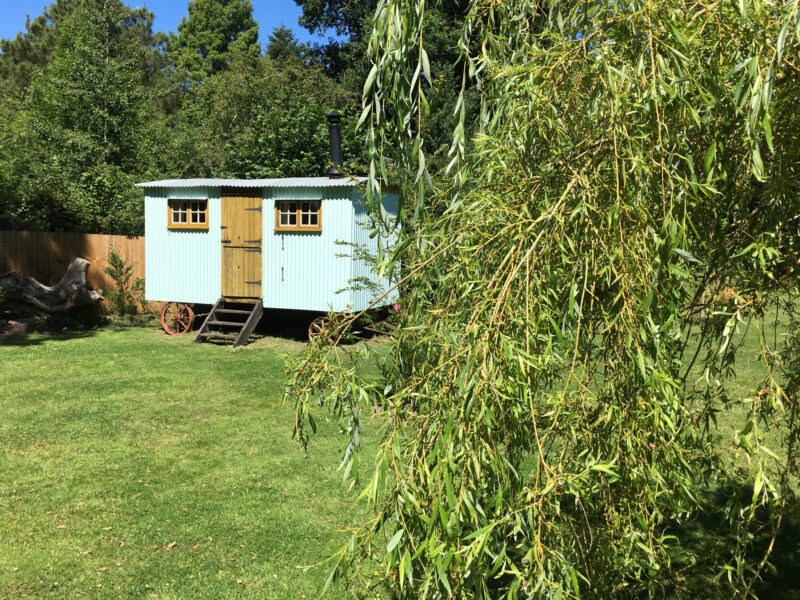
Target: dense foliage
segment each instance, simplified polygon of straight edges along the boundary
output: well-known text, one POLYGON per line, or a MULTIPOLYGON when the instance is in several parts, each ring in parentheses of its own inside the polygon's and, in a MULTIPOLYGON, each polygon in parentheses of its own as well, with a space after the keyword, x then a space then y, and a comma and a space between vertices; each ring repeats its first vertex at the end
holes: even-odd
POLYGON ((362 138, 355 136, 358 95, 331 79, 284 27, 273 32, 262 55, 250 0, 192 0, 176 35, 152 31, 154 16, 147 8, 130 9, 121 0, 57 0, 13 39, 0 42, 0 228, 133 234, 143 233, 142 193, 133 186, 139 181, 173 177, 267 177, 321 175, 327 170, 329 148, 324 114, 334 108, 345 114, 343 138, 347 170, 364 173, 365 161, 362 138))
POLYGON ((140 207, 132 185, 143 155, 139 147, 143 141, 148 115, 145 90, 139 72, 145 50, 142 38, 133 28, 141 24, 148 33, 153 14, 135 13, 117 1, 73 3, 69 15, 60 20, 54 46, 46 63, 26 87, 8 98, 12 108, 17 108, 3 126, 8 142, 3 147, 0 163, 15 185, 4 203, 4 220, 20 220, 38 228, 53 223, 84 230, 115 230, 125 232, 135 229, 140 207))
POLYGON ((358 163, 363 164, 363 142, 358 144, 355 129, 357 118, 354 106, 355 98, 326 76, 320 67, 308 65, 298 58, 276 61, 265 57, 255 64, 244 61, 234 61, 229 69, 207 79, 191 100, 184 102, 178 116, 180 131, 176 138, 176 168, 181 176, 203 176, 206 172, 224 176, 249 178, 321 175, 325 172, 329 158, 328 130, 325 115, 332 107, 344 107, 343 152, 350 167, 358 169, 358 163))
POLYGON ((363 494, 376 511, 334 559, 333 577, 354 577, 360 589, 383 587, 402 598, 525 598, 677 596, 749 595, 768 567, 775 541, 798 507, 798 293, 800 194, 800 21, 798 2, 735 1, 591 2, 472 1, 459 44, 468 76, 480 80, 481 123, 471 152, 462 120, 453 128, 450 175, 430 194, 425 159, 428 4, 422 0, 380 0, 368 50, 373 67, 365 83, 363 116, 372 146, 372 186, 392 164, 405 174, 402 219, 406 234, 385 267, 403 263, 404 323, 385 362, 386 383, 359 379, 348 357, 319 338, 296 367, 290 395, 297 403, 296 433, 307 448, 318 404, 338 415, 349 442, 342 463, 346 479, 358 476, 360 431, 366 406, 386 406, 391 417, 363 494), (742 360, 762 361, 766 377, 747 399, 731 396, 730 385, 742 360), (690 538, 699 521, 710 522, 727 543, 711 549, 690 538), (739 356, 738 330, 755 328, 762 348, 758 356, 739 356), (733 435, 715 425, 722 416, 738 424, 733 435))

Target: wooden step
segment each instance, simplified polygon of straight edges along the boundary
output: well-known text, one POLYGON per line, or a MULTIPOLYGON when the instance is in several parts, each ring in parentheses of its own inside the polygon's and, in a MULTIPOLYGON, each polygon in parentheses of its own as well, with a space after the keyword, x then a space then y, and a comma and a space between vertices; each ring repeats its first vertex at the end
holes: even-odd
POLYGON ((235 340, 238 338, 238 334, 226 334, 218 332, 203 332, 199 334, 198 333, 198 337, 208 339, 231 339, 235 340))
POLYGON ((252 311, 248 317, 246 322, 233 344, 234 348, 244 345, 248 342, 250 336, 263 315, 263 305, 261 301, 259 301, 252 306, 252 311))
POLYGON ((246 344, 255 327, 263 314, 263 305, 261 301, 255 302, 229 302, 220 297, 213 306, 206 319, 194 339, 195 344, 208 339, 228 339, 233 340, 233 348, 246 344), (208 330, 212 326, 235 328, 239 329, 239 333, 226 333, 208 330), (245 315, 248 317, 243 321, 234 321, 224 320, 223 315, 245 315), (223 308, 225 304, 236 306, 241 308, 223 308))

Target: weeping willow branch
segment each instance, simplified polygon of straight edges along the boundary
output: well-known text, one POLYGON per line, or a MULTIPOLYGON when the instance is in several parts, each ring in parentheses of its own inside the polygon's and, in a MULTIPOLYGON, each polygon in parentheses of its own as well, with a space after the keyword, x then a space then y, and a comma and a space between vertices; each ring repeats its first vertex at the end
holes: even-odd
POLYGON ((383 364, 384 380, 367 382, 347 354, 313 343, 297 368, 288 396, 296 401, 298 438, 307 447, 313 405, 337 414, 348 439, 342 466, 346 480, 358 475, 361 410, 371 403, 387 407, 389 415, 371 473, 360 495, 376 513, 333 558, 331 579, 354 577, 364 587, 384 586, 397 598, 656 597, 723 574, 724 595, 752 595, 769 561, 781 528, 798 499, 797 403, 800 380, 798 293, 800 180, 800 79, 796 62, 800 41, 798 2, 590 2, 472 1, 460 40, 466 75, 479 81, 482 104, 480 127, 470 155, 464 155, 463 120, 453 130, 453 159, 445 180, 429 182, 421 149, 425 122, 425 1, 380 0, 368 53, 373 66, 365 85, 362 122, 372 149, 371 188, 393 174, 403 184, 401 250, 383 259, 403 267, 403 325, 383 364), (765 377, 757 394, 743 398, 732 386, 749 324, 758 329, 765 377), (687 523, 700 515, 717 518, 733 542, 722 552, 702 552, 686 535, 687 523), (765 314, 776 308, 791 334, 767 342, 765 314), (715 416, 726 411, 741 424, 733 436, 715 427, 715 416), (753 535, 768 530, 767 546, 755 552, 753 535), (713 490, 732 490, 721 503, 713 490), (386 160, 391 147, 395 171, 386 160))

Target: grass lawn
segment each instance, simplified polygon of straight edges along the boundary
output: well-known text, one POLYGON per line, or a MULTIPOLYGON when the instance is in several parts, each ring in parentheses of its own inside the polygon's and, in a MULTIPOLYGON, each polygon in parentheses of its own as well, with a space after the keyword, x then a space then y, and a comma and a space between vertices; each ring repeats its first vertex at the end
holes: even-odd
MULTIPOLYGON (((348 537, 342 530, 359 522, 366 512, 341 485, 341 473, 337 472, 340 439, 336 425, 321 418, 308 460, 292 440, 293 408, 282 403, 285 355, 298 353, 304 344, 267 336, 240 350, 209 344, 193 345, 189 337, 170 338, 154 328, 99 331, 51 337, 0 338, 0 525, 0 600, 15 598, 313 598, 318 596, 325 573, 298 568, 320 562, 348 537)), ((800 557, 800 524, 788 518, 772 558, 778 568, 755 587, 761 597, 800 598, 794 571, 800 557)), ((742 327, 736 338, 745 341, 739 355, 733 397, 742 401, 753 394, 763 373, 756 336, 742 327)), ((697 522, 687 525, 688 546, 696 545, 700 556, 724 550, 726 539, 713 523, 697 522)), ((718 446, 743 468, 747 466, 732 445, 733 432, 743 424, 744 404, 720 416, 718 446)), ((380 417, 373 418, 364 441, 365 459, 372 457, 380 417)), ((713 598, 716 585, 704 578, 705 595, 713 598)), ((334 588, 325 598, 345 598, 343 590, 334 588)))
MULTIPOLYGON (((0 340, 0 598, 316 598, 325 578, 297 567, 319 562, 348 537, 341 530, 357 522, 359 514, 338 473, 339 439, 335 422, 322 422, 307 460, 291 438, 293 408, 282 404, 284 356, 302 348, 297 342, 266 337, 245 349, 190 343, 190 337, 171 338, 154 329, 129 329, 50 337, 0 340)), ((343 597, 342 590, 333 590, 326 597, 343 597)), ((376 419, 368 434, 381 425, 376 419)))

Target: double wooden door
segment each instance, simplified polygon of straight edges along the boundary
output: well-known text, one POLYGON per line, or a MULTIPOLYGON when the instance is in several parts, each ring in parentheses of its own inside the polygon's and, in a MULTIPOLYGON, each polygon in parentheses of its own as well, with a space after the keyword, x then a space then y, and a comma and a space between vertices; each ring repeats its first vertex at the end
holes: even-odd
POLYGON ((262 221, 263 194, 260 188, 223 189, 221 196, 222 272, 222 297, 262 299, 262 238, 263 234, 262 221))

